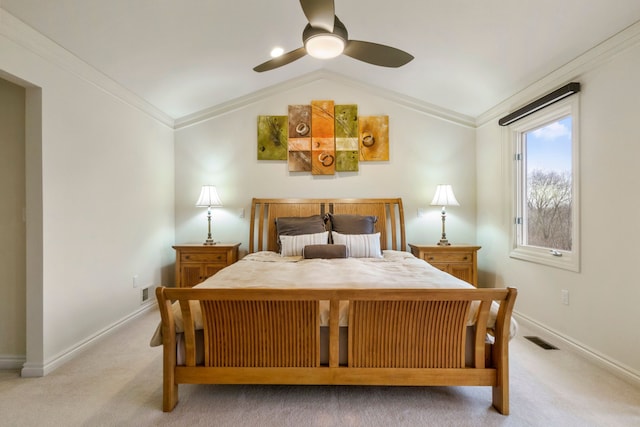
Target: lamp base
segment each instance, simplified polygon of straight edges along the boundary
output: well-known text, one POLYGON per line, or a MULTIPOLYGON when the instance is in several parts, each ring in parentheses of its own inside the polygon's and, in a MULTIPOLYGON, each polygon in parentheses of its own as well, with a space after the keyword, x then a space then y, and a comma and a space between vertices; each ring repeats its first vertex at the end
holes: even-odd
POLYGON ((446 216, 445 207, 443 206, 441 211, 442 227, 441 239, 440 240, 437 244, 439 246, 450 246, 451 244, 447 239, 445 228, 445 224, 446 216))
POLYGON ((211 239, 206 239, 204 243, 202 244, 205 245, 216 245, 216 242, 211 239))

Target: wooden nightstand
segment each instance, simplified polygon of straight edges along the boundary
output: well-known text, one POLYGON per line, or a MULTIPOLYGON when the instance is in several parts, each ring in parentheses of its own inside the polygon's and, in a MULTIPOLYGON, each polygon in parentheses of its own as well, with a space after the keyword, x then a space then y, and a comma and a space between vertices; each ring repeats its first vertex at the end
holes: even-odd
POLYGON ((226 243, 220 243, 213 245, 189 244, 172 246, 176 251, 175 275, 176 283, 176 287, 191 287, 196 285, 203 281, 225 267, 234 263, 238 260, 238 249, 241 243, 224 244, 226 243))
POLYGON ((413 255, 430 263, 435 267, 440 269, 477 287, 477 282, 478 278, 477 271, 477 251, 481 248, 480 246, 462 245, 441 246, 435 245, 419 245, 409 244, 413 255))

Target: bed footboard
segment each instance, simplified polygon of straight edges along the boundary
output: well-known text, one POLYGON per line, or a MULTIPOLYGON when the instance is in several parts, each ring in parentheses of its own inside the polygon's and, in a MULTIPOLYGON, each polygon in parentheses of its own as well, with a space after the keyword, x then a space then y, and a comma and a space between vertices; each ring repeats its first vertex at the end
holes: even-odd
POLYGON ((156 292, 162 319, 163 351, 163 411, 171 411, 178 402, 178 385, 183 383, 200 384, 313 384, 334 385, 491 386, 493 390, 493 404, 500 413, 509 414, 509 373, 508 356, 509 324, 517 292, 514 288, 501 289, 226 289, 158 288, 156 292), (339 364, 339 301, 349 301, 348 362, 346 366, 339 364), (329 301, 329 362, 326 366, 320 363, 320 301, 329 301), (176 321, 172 307, 174 300, 180 308, 186 355, 184 367, 176 364, 176 321), (196 349, 194 309, 200 305, 204 335, 204 363, 196 364, 196 349), (466 333, 470 312, 476 319, 472 365, 465 364, 466 333), (501 304, 492 333, 495 338, 493 345, 486 345, 487 321, 493 300, 501 304))

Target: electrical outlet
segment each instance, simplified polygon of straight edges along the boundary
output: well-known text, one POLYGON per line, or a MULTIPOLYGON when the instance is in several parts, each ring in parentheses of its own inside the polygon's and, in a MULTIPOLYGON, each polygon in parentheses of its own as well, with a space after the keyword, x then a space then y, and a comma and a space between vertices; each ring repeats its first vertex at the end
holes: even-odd
POLYGON ((569 290, 565 289, 564 289, 562 290, 561 291, 561 302, 565 305, 569 305, 569 290))

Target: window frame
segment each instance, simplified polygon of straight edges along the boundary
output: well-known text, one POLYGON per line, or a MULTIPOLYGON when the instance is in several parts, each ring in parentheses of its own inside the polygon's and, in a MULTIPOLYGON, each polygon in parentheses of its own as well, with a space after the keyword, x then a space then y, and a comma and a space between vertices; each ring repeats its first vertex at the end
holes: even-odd
POLYGON ((567 98, 532 114, 508 126, 509 142, 511 149, 512 169, 512 178, 511 193, 513 200, 512 207, 511 248, 509 257, 576 272, 580 272, 580 232, 579 151, 579 93, 567 98), (572 247, 571 251, 545 248, 522 244, 522 239, 526 222, 526 177, 523 170, 525 162, 523 147, 524 134, 563 118, 571 115, 572 129, 571 143, 572 161, 572 247))

